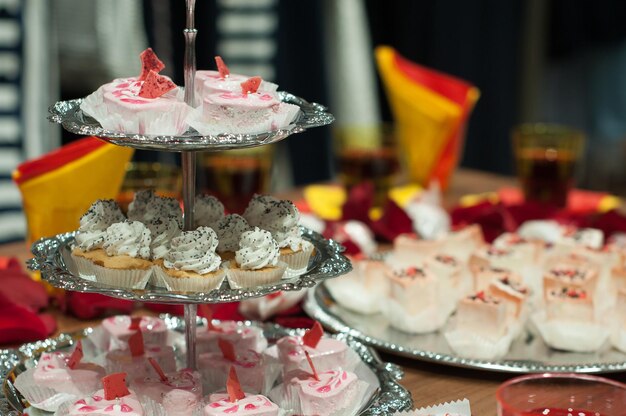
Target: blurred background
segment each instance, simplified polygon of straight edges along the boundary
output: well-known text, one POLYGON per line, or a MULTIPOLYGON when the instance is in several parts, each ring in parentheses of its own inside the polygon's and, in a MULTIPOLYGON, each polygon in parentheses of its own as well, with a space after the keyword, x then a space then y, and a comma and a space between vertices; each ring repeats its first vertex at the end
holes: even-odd
MULTIPOLYGON (((412 62, 464 79, 482 92, 468 124, 461 167, 512 175, 515 169, 511 148, 511 128, 522 122, 548 122, 565 124, 583 131, 588 139, 578 186, 626 195, 626 54, 626 3, 619 0, 417 0, 198 0, 196 6, 198 69, 214 69, 213 57, 219 53, 234 72, 260 76, 279 84, 281 90, 327 105, 338 120, 330 127, 313 129, 281 142, 274 150, 272 189, 277 191, 314 182, 329 181, 336 176, 333 160, 333 142, 340 127, 393 121, 391 111, 374 60, 373 47, 388 44, 412 62)), ((0 242, 24 238, 25 228, 19 192, 11 181, 11 171, 21 162, 47 152, 76 138, 46 121, 47 107, 56 101, 82 97, 116 77, 139 73, 138 53, 150 45, 167 66, 163 72, 182 86, 184 0, 0 0, 0 242)), ((136 152, 135 160, 178 163, 176 154, 136 152)))

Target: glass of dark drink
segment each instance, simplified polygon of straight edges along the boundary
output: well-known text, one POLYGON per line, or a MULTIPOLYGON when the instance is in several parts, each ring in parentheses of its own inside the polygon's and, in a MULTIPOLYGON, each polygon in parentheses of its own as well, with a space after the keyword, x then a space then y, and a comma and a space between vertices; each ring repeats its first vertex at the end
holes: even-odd
POLYGON ((213 195, 220 199, 230 213, 243 213, 249 201, 255 193, 262 194, 270 192, 271 183, 271 171, 274 149, 274 145, 269 145, 247 149, 233 150, 219 152, 203 153, 200 165, 202 170, 198 178, 200 188, 205 192, 213 195))
POLYGON ((512 136, 518 176, 527 201, 533 201, 560 207, 566 207, 568 195, 575 182, 576 170, 580 162, 584 147, 584 135, 579 131, 564 126, 552 124, 529 123, 521 125, 513 129, 512 136))
POLYGON ((358 125, 338 128, 335 132, 335 154, 338 177, 341 183, 348 189, 365 182, 373 183, 375 193, 374 198, 374 205, 379 207, 383 205, 387 197, 387 193, 396 180, 400 169, 398 159, 393 128, 388 125, 358 125))
POLYGON ((500 385, 496 392, 497 408, 497 416, 623 416, 626 411, 626 385, 606 378, 574 373, 546 373, 530 375, 514 378, 500 385))

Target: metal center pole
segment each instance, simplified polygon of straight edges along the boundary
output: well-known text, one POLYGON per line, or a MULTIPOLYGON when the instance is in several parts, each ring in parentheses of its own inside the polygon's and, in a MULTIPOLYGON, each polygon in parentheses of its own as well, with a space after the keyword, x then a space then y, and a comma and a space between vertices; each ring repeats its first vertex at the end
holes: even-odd
MULTIPOLYGON (((194 101, 194 83, 196 68, 195 43, 197 32, 195 28, 195 0, 186 0, 186 27, 184 31, 185 43, 184 68, 185 102, 189 105, 193 107, 194 101)), ((188 151, 182 153, 181 158, 183 181, 184 230, 189 231, 194 229, 194 207, 196 187, 196 156, 194 152, 188 151)), ((197 305, 193 304, 186 304, 184 308, 185 330, 185 337, 187 356, 187 368, 194 370, 197 368, 196 361, 196 325, 197 305)))

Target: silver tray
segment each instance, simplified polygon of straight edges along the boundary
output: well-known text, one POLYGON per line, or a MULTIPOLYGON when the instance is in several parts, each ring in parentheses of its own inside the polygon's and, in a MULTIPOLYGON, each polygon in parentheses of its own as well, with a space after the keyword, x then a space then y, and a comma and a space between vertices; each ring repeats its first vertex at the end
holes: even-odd
MULTIPOLYGON (((378 380, 380 387, 371 398, 365 410, 359 414, 365 416, 388 415, 398 411, 412 409, 413 403, 410 393, 397 382, 404 376, 402 370, 394 364, 383 362, 374 350, 366 346, 357 340, 345 334, 337 334, 332 337, 344 340, 359 355, 362 360, 373 372, 378 380)), ((37 359, 42 352, 67 349, 77 340, 83 338, 91 332, 91 327, 82 331, 71 334, 62 334, 58 337, 32 343, 25 344, 16 350, 0 350, 0 358, 11 357, 10 361, 3 362, 0 368, 0 374, 2 386, 0 393, 0 415, 7 416, 12 412, 16 415, 24 410, 28 404, 13 386, 13 382, 20 373, 26 370, 26 362, 37 359)), ((303 330, 288 329, 275 324, 252 322, 243 322, 242 325, 256 325, 262 327, 267 338, 271 341, 287 335, 301 334, 303 330)), ((184 329, 184 322, 182 318, 165 315, 164 318, 168 327, 182 333, 184 329)), ((203 325, 204 321, 198 317, 198 325, 203 325)), ((49 413, 39 412, 36 414, 49 415, 49 413)))
POLYGON ((349 260, 341 254, 343 247, 332 240, 326 240, 318 233, 302 228, 302 236, 315 246, 315 252, 312 256, 307 270, 303 275, 289 279, 284 279, 274 284, 242 289, 230 289, 225 279, 221 287, 206 293, 183 293, 171 292, 164 288, 159 288, 149 285, 144 289, 125 289, 111 286, 81 278, 73 270, 73 261, 70 256, 71 246, 76 232, 61 234, 53 237, 40 239, 31 248, 34 258, 26 262, 31 270, 39 270, 43 280, 58 288, 75 291, 101 294, 124 299, 148 302, 175 303, 219 303, 239 301, 246 299, 263 296, 279 291, 294 291, 312 287, 318 282, 341 275, 350 271, 352 266, 349 260))
POLYGON ((258 134, 238 134, 226 133, 217 135, 203 136, 192 129, 179 136, 143 135, 117 132, 106 130, 93 118, 83 112, 80 108, 83 98, 66 101, 60 101, 49 108, 48 120, 60 124, 67 130, 75 134, 96 136, 106 141, 117 145, 147 150, 155 150, 175 152, 188 151, 216 151, 259 146, 277 142, 293 134, 302 132, 310 128, 328 125, 334 121, 334 116, 322 105, 310 102, 286 92, 278 92, 281 101, 299 106, 300 111, 295 120, 285 128, 258 134))
POLYGON ((528 328, 518 339, 513 342, 507 355, 501 359, 491 361, 470 359, 457 356, 452 352, 443 335, 439 332, 418 335, 408 334, 390 327, 387 319, 380 314, 364 315, 350 311, 337 304, 323 284, 321 284, 307 294, 304 306, 306 313, 334 331, 342 332, 386 352, 414 359, 454 366, 486 370, 497 372, 518 373, 566 372, 589 373, 605 373, 626 371, 626 354, 620 352, 607 346, 597 353, 578 353, 559 351, 549 348, 532 328, 528 328))

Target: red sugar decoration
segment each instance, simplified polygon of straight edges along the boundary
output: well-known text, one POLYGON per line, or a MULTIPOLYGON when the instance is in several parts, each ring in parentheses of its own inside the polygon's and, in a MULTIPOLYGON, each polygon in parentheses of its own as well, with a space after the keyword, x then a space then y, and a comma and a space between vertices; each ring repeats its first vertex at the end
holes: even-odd
POLYGON ((229 398, 232 403, 245 398, 245 394, 242 389, 235 370, 231 365, 227 382, 226 388, 229 398))
POLYGON ((129 338, 128 342, 129 348, 133 357, 140 356, 144 354, 144 343, 143 336, 141 331, 137 331, 129 338))
POLYGON ((140 54, 141 64, 141 73, 138 79, 142 81, 146 80, 151 70, 156 73, 160 72, 165 66, 159 59, 151 48, 148 48, 140 54))
POLYGON ((225 78, 229 76, 230 72, 228 68, 221 57, 219 56, 215 56, 215 60, 217 68, 221 78, 225 78))
POLYGON ((313 374, 313 377, 318 381, 320 380, 317 372, 311 358, 309 353, 307 352, 309 351, 305 351, 305 355, 313 374))
POLYGON ((305 332, 302 338, 304 345, 315 349, 319 342, 322 337, 324 332, 322 327, 320 323, 316 321, 312 328, 305 332))
POLYGON ((128 328, 130 330, 136 330, 140 329, 140 323, 142 319, 141 317, 131 317, 131 322, 128 328))
POLYGON ((138 94, 140 97, 152 99, 157 98, 163 95, 167 92, 171 90, 176 88, 176 84, 174 84, 171 80, 164 76, 160 75, 154 71, 151 70, 148 74, 143 84, 140 89, 138 94))
POLYGON ((210 305, 208 304, 201 304, 198 306, 199 312, 199 314, 204 317, 207 321, 207 325, 208 329, 213 331, 222 332, 221 328, 214 326, 212 322, 213 315, 213 311, 210 305))
POLYGON ((169 380, 158 363, 154 358, 151 357, 147 359, 159 376, 161 380, 161 381, 166 382, 169 380))
POLYGON ((230 342, 226 340, 219 338, 218 341, 218 345, 222 353, 224 358, 232 362, 236 361, 236 356, 233 344, 230 342))
POLYGON ((262 80, 260 76, 254 76, 256 77, 252 77, 245 81, 240 84, 242 88, 242 94, 255 93, 256 93, 260 85, 262 80))
POLYGON ((74 369, 77 364, 82 360, 83 356, 83 354, 82 341, 79 340, 76 345, 76 346, 67 363, 67 365, 70 369, 74 369))
POLYGON ((112 400, 126 396, 130 394, 130 393, 126 385, 126 373, 116 373, 105 376, 101 379, 104 390, 104 400, 112 400))

